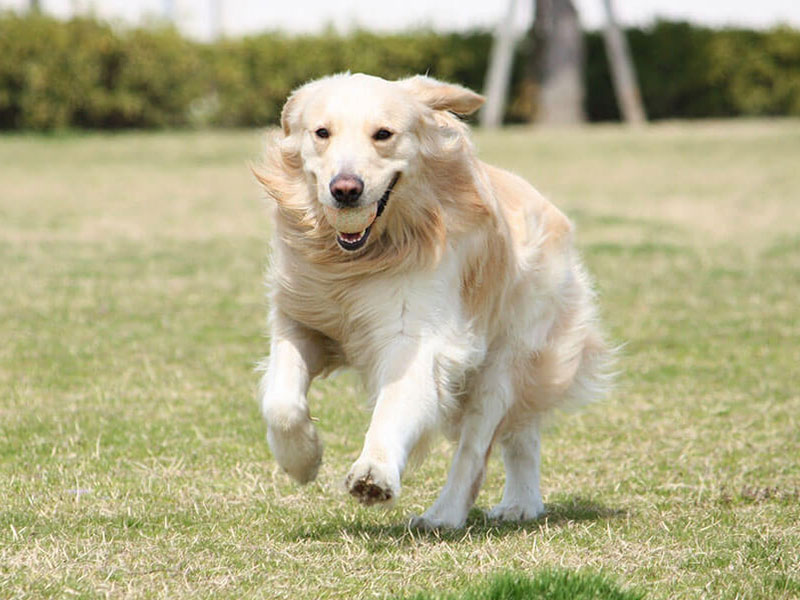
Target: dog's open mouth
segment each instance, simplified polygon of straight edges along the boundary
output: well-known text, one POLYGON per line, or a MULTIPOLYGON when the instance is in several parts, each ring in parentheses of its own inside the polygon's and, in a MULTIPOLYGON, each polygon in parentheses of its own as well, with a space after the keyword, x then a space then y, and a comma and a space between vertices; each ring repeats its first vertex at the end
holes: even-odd
POLYGON ((370 224, 366 229, 360 232, 356 233, 337 232, 337 242, 343 250, 354 251, 362 247, 367 242, 372 225, 370 224))
POLYGON ((373 205, 359 209, 357 213, 348 214, 352 209, 326 209, 325 214, 331 224, 337 231, 336 241, 343 250, 350 252, 355 251, 363 247, 368 239, 375 220, 381 216, 385 209, 392 192, 401 174, 397 173, 392 180, 380 199, 373 205), (341 229, 353 229, 353 228, 361 230, 353 232, 344 231, 341 229))

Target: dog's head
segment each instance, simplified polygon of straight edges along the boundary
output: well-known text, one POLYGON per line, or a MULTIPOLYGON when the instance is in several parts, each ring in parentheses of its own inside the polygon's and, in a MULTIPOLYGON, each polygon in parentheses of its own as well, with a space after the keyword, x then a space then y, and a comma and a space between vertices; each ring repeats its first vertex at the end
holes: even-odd
POLYGON ((294 164, 316 206, 315 215, 327 221, 340 251, 355 252, 366 246, 386 229, 384 211, 391 205, 393 197, 409 199, 402 191, 418 182, 425 159, 439 160, 449 141, 464 134, 459 122, 450 113, 466 115, 478 110, 484 99, 468 89, 421 76, 393 82, 361 74, 341 74, 307 83, 292 94, 284 106, 281 117, 283 138, 280 142, 284 162, 294 164))

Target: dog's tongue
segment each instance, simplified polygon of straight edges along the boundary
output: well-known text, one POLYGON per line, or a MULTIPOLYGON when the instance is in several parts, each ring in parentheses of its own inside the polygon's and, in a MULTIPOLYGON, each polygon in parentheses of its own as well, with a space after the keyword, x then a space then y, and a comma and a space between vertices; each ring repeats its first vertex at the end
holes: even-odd
POLYGON ((359 241, 365 234, 366 229, 357 233, 353 233, 337 232, 340 237, 345 241, 349 243, 354 243, 359 241))

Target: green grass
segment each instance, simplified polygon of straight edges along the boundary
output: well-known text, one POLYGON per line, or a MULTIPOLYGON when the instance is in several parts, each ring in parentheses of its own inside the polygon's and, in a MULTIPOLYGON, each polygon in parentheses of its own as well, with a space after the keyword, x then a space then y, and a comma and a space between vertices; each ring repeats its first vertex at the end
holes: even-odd
POLYGON ((569 571, 548 569, 539 571, 532 577, 527 577, 516 574, 501 574, 480 585, 472 587, 460 593, 450 594, 440 594, 420 593, 414 596, 411 600, 640 600, 644 597, 639 592, 628 592, 621 590, 605 577, 594 574, 576 574, 569 571))
POLYGON ((288 480, 271 461, 255 399, 255 363, 267 350, 263 277, 270 228, 246 161, 259 155, 260 135, 250 131, 0 138, 0 575, 0 597, 372 598, 470 594, 500 572, 518 581, 592 581, 599 600, 641 593, 648 598, 800 598, 800 162, 800 121, 744 121, 658 125, 635 133, 609 126, 560 132, 514 129, 475 137, 482 158, 524 174, 576 220, 579 244, 599 287, 601 307, 613 339, 624 344, 618 387, 609 400, 551 420, 544 437, 543 491, 549 516, 520 526, 489 524, 480 512, 500 499, 503 469, 496 456, 465 531, 424 534, 406 529, 406 517, 429 506, 444 481, 451 448, 440 442, 423 466, 407 475, 399 503, 387 511, 360 508, 342 489, 341 481, 358 453, 368 419, 359 383, 349 372, 314 385, 310 397, 327 450, 318 481, 301 489, 288 480))

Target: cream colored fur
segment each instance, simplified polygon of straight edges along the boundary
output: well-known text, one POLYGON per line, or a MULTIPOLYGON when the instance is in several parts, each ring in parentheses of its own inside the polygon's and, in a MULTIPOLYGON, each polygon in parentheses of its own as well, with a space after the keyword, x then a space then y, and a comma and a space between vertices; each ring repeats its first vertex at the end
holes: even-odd
POLYGON ((256 174, 273 202, 275 230, 271 285, 271 349, 259 391, 269 444, 278 463, 299 482, 314 480, 321 462, 322 446, 309 415, 307 391, 313 378, 345 364, 360 372, 375 406, 361 454, 344 480, 351 494, 365 504, 388 502, 399 496, 402 475, 412 452, 439 430, 458 443, 446 484, 434 505, 412 524, 421 527, 462 527, 482 484, 486 462, 494 443, 500 444, 507 476, 502 500, 489 514, 505 521, 535 518, 544 512, 539 486, 540 417, 552 408, 597 397, 606 391, 609 352, 598 329, 590 282, 573 247, 573 227, 564 215, 521 178, 478 161, 459 115, 473 113, 484 100, 467 89, 422 77, 393 82, 363 75, 342 74, 309 83, 290 96, 282 115, 282 130, 269 141, 265 161, 256 174), (328 186, 333 177, 344 172, 357 174, 365 183, 360 205, 378 201, 399 173, 384 213, 374 223, 365 246, 351 253, 342 249, 323 215, 322 205, 336 206, 328 186), (393 133, 386 141, 373 138, 381 128, 393 133), (329 135, 323 139, 316 133, 323 127, 329 135))

